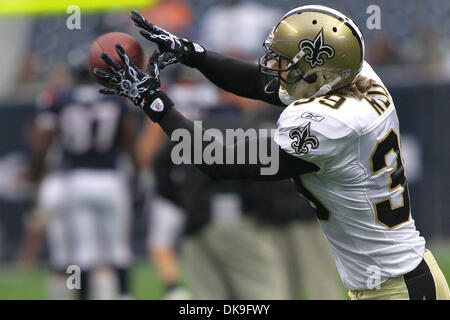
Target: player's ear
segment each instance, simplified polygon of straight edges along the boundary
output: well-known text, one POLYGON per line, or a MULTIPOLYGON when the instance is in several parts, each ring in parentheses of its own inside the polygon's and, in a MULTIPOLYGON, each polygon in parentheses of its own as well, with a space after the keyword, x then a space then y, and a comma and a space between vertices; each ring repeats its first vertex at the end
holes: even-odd
POLYGON ((316 82, 317 80, 317 76, 316 74, 312 74, 308 76, 303 79, 305 81, 308 83, 312 84, 316 82))

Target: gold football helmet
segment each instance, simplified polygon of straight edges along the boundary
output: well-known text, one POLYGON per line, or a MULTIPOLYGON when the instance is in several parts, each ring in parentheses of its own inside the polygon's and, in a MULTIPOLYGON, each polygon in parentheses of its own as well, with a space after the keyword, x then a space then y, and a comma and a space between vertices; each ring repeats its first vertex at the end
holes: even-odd
POLYGON ((361 71, 364 59, 364 40, 361 32, 355 23, 345 15, 333 9, 323 6, 311 5, 299 7, 288 12, 272 30, 263 45, 266 53, 259 61, 260 70, 267 80, 265 88, 266 92, 279 91, 279 97, 283 103, 288 104, 299 99, 322 96, 333 90, 343 87, 356 81, 361 71))

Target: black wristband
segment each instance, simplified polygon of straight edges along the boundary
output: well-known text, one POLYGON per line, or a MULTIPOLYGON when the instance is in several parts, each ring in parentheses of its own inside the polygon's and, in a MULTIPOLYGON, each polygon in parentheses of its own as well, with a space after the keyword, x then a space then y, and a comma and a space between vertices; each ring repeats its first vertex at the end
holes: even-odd
POLYGON ((158 90, 153 92, 149 92, 148 96, 144 98, 141 104, 141 107, 143 110, 152 121, 157 123, 174 104, 170 99, 164 92, 158 90))
POLYGON ((189 49, 189 53, 185 59, 183 59, 182 63, 187 66, 194 68, 196 68, 202 64, 206 56, 206 49, 202 46, 196 43, 192 42, 188 42, 189 49))

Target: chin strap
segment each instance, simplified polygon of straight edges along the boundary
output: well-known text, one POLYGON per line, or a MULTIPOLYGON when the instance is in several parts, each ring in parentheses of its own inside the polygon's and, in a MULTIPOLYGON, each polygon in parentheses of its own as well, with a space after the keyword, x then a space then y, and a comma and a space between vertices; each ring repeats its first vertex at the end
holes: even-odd
POLYGON ((331 82, 321 87, 312 97, 313 98, 314 98, 325 95, 332 90, 333 87, 340 81, 341 81, 342 77, 339 76, 331 82))
MULTIPOLYGON (((312 98, 316 98, 325 95, 332 90, 335 85, 340 81, 343 79, 339 76, 331 82, 321 87, 315 94, 310 97, 312 98)), ((286 105, 289 105, 294 102, 298 100, 299 99, 292 98, 288 93, 286 90, 280 88, 279 91, 279 97, 281 102, 286 105)))

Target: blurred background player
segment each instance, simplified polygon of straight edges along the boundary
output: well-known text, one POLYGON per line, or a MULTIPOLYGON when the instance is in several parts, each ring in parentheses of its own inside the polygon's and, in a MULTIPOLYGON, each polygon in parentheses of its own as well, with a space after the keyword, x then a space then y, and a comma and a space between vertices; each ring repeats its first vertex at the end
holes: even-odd
POLYGON ((146 249, 150 265, 154 268, 162 288, 162 299, 169 300, 191 299, 191 292, 182 284, 183 280, 182 268, 179 257, 179 245, 184 228, 185 216, 180 206, 179 196, 181 189, 185 187, 184 180, 183 168, 177 168, 175 174, 169 170, 166 162, 171 150, 167 150, 167 138, 162 135, 163 133, 161 129, 148 121, 145 125, 137 143, 137 149, 138 161, 142 178, 146 179, 146 202, 143 210, 148 214, 148 224, 146 242, 146 249))
POLYGON ((75 83, 67 90, 52 88, 42 93, 38 102, 38 110, 35 121, 34 152, 29 173, 30 180, 40 183, 33 218, 25 241, 24 256, 29 257, 37 253, 37 241, 45 228, 48 237, 50 261, 54 273, 51 292, 61 294, 52 298, 69 298, 65 288, 67 277, 66 271, 69 265, 77 265, 81 271, 81 287, 78 291, 80 299, 130 298, 128 270, 132 261, 132 256, 129 239, 129 232, 131 215, 130 172, 125 170, 122 155, 125 151, 128 155, 128 165, 135 162, 133 149, 135 125, 129 112, 129 107, 124 100, 101 96, 84 67, 75 71, 75 83), (59 151, 61 156, 60 162, 45 175, 45 160, 52 148, 59 151))

